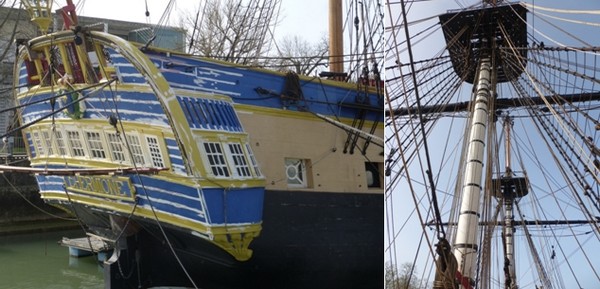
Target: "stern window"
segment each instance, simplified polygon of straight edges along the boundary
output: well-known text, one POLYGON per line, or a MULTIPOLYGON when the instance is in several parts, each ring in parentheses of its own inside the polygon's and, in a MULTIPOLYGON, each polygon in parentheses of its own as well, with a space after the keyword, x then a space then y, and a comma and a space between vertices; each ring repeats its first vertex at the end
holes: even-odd
POLYGON ((229 143, 229 148, 234 165, 235 169, 236 176, 243 177, 251 177, 250 169, 248 165, 241 145, 237 143, 229 143))
POLYGON ((67 150, 65 142, 64 138, 63 140, 62 132, 57 130, 58 131, 55 131, 56 140, 58 151, 58 152, 60 155, 65 156, 67 155, 67 150))
POLYGON ((155 167, 160 168, 166 167, 165 166, 161 153, 160 148, 158 141, 158 139, 154 137, 146 137, 152 161, 152 165, 155 167))
POLYGON ((123 148, 120 137, 115 133, 107 133, 108 141, 110 150, 112 154, 112 157, 114 161, 124 162, 125 160, 125 156, 123 150, 123 148))
POLYGON ((209 161, 209 164, 213 174, 219 177, 229 177, 230 175, 225 159, 222 148, 220 143, 204 143, 204 148, 209 161))
POLYGON ((67 135, 69 140, 70 147, 71 145, 72 155, 75 157, 83 157, 85 156, 85 152, 83 146, 83 144, 81 140, 80 135, 78 131, 67 131, 67 135))
POLYGON ((45 151, 43 147, 42 142, 40 138, 39 134, 37 131, 33 131, 32 133, 32 137, 34 145, 34 147, 38 155, 44 155, 45 153, 45 151))
POLYGON ((46 148, 45 154, 48 155, 54 155, 53 147, 52 144, 52 140, 51 135, 49 131, 42 131, 42 133, 44 141, 46 148))
POLYGON ((127 136, 128 143, 132 158, 136 165, 140 165, 144 166, 145 165, 145 161, 144 156, 140 142, 138 137, 134 135, 127 135, 126 138, 127 136))
POLYGON ((102 141, 100 137, 100 133, 96 132, 87 132, 86 134, 90 149, 91 155, 94 158, 102 158, 102 159, 106 158, 106 155, 104 150, 103 147, 102 141))
POLYGON ((262 176, 261 172, 258 165, 257 161, 249 144, 247 142, 246 144, 246 149, 248 153, 249 157, 250 160, 254 170, 255 175, 258 177, 262 176))

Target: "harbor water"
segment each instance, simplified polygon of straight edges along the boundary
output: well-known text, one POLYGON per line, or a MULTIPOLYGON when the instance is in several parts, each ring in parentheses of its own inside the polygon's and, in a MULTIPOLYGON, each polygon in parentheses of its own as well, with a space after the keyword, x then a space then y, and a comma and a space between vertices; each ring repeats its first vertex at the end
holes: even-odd
POLYGON ((91 256, 78 258, 69 256, 68 248, 57 244, 62 237, 77 238, 84 235, 80 229, 73 231, 62 231, 0 237, 0 289, 9 288, 29 289, 48 288, 56 289, 95 288, 104 288, 103 270, 95 256, 91 256))

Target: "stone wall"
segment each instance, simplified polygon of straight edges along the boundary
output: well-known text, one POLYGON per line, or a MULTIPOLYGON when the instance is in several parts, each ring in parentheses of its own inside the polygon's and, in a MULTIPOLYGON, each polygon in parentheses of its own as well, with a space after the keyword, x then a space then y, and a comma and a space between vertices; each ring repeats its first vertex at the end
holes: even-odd
MULTIPOLYGON (((35 179, 31 174, 15 173, 2 173, 0 176, 0 226, 7 225, 11 225, 20 222, 40 221, 41 220, 54 219, 53 215, 67 216, 65 212, 52 206, 47 205, 41 200, 35 179)), ((30 166, 27 160, 21 160, 17 164, 21 166, 30 166)))

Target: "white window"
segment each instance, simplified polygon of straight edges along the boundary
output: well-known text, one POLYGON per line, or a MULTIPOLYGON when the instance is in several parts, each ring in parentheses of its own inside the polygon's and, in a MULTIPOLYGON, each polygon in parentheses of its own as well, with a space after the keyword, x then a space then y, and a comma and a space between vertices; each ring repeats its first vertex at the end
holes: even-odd
POLYGON ((234 172, 238 177, 250 177, 252 176, 248 165, 241 145, 237 143, 230 143, 228 145, 233 163, 235 169, 234 172))
POLYGON ((160 168, 165 167, 164 161, 161 153, 160 148, 158 141, 158 139, 154 137, 147 136, 146 138, 148 145, 152 162, 153 167, 155 167, 160 168))
POLYGON ((67 131, 68 140, 71 147, 72 155, 75 157, 83 157, 85 156, 85 152, 82 141, 80 135, 78 131, 67 131))
POLYGON ((52 136, 50 131, 45 130, 41 132, 44 140, 45 148, 46 146, 45 151, 46 155, 54 155, 54 152, 52 142, 52 136))
POLYGON ((35 151, 37 152, 37 155, 45 155, 45 151, 41 140, 38 132, 37 131, 33 131, 32 133, 32 137, 35 151))
POLYGON ((61 131, 55 131, 56 143, 57 143, 58 153, 62 156, 66 156, 67 154, 67 149, 66 144, 61 131))
POLYGON ((91 156, 94 158, 100 158, 104 159, 107 157, 103 148, 103 144, 99 132, 86 132, 86 135, 90 150, 91 156))
POLYGON ((143 152, 138 136, 134 135, 127 135, 127 139, 131 156, 135 164, 144 166, 145 164, 145 160, 143 152))
POLYGON ((256 176, 259 177, 262 175, 259 168, 258 164, 249 144, 247 142, 246 145, 246 149, 250 160, 254 170, 256 176))
POLYGON ((287 179, 288 187, 304 188, 308 187, 306 167, 306 162, 304 159, 286 158, 285 161, 285 167, 287 179))
POLYGON ((209 161, 209 164, 213 174, 218 177, 229 177, 230 175, 227 164, 225 161, 225 157, 220 143, 204 143, 204 148, 209 161))
POLYGON ((123 162, 126 160, 125 155, 123 151, 123 146, 119 137, 116 133, 107 133, 108 145, 114 161, 123 162))

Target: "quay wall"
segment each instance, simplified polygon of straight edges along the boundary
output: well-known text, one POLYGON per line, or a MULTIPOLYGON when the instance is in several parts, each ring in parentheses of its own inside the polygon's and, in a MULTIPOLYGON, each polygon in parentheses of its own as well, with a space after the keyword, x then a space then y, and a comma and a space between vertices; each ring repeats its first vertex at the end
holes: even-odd
MULTIPOLYGON (((0 174, 0 236, 7 235, 40 232, 67 229, 71 229, 79 227, 78 221, 68 220, 74 218, 62 210, 52 206, 46 205, 40 197, 38 187, 34 177, 29 174, 4 172, 0 174)), ((13 165, 24 166, 29 166, 28 160, 21 160, 9 159, 1 156, 0 161, 3 164, 9 162, 13 165)))

